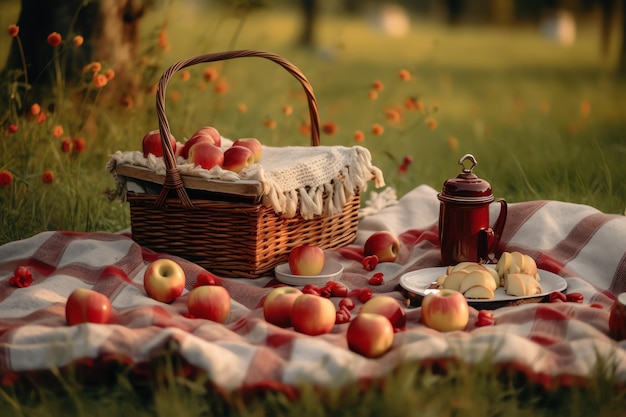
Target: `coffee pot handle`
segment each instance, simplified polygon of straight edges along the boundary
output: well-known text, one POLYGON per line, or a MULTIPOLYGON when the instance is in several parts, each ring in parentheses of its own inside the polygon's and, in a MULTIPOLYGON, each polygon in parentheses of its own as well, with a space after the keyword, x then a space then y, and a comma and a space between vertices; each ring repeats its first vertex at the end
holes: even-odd
POLYGON ((500 203, 500 213, 493 227, 481 230, 478 234, 477 251, 478 256, 482 263, 487 261, 489 255, 495 252, 500 241, 508 212, 508 208, 506 200, 502 198, 499 198, 494 201, 500 203))

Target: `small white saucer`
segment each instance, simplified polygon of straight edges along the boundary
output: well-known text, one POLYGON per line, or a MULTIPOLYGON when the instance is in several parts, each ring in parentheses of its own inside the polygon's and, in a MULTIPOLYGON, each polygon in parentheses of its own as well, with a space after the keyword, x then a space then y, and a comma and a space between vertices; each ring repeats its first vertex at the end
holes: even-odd
POLYGON ((311 276, 295 275, 291 273, 288 262, 275 267, 275 275, 277 280, 285 284, 297 286, 303 286, 307 284, 322 285, 329 281, 334 281, 340 278, 343 272, 343 268, 340 263, 332 261, 327 261, 325 264, 323 269, 319 275, 311 276))

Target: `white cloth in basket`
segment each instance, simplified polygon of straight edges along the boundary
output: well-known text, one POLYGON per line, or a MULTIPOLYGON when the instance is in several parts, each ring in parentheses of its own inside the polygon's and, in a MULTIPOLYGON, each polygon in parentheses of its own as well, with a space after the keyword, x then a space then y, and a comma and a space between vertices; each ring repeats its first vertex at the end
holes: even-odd
MULTIPOLYGON (((358 192, 366 191, 368 181, 373 180, 376 188, 384 186, 383 172, 372 164, 370 151, 360 146, 347 147, 339 146, 300 146, 272 147, 264 146, 262 161, 243 170, 239 174, 217 167, 207 170, 194 165, 179 157, 177 163, 180 174, 198 176, 210 180, 237 181, 242 179, 259 181, 263 186, 263 204, 273 207, 277 213, 282 214, 290 218, 299 213, 305 220, 320 215, 333 215, 341 213, 346 202, 358 192)), ((165 175, 165 167, 164 160, 150 155, 146 159, 140 151, 123 152, 119 151, 112 155, 107 165, 108 170, 116 179, 119 191, 124 189, 123 179, 116 175, 115 168, 117 164, 129 164, 148 168, 160 175, 165 175)), ((222 148, 227 149, 233 141, 223 138, 222 148)))

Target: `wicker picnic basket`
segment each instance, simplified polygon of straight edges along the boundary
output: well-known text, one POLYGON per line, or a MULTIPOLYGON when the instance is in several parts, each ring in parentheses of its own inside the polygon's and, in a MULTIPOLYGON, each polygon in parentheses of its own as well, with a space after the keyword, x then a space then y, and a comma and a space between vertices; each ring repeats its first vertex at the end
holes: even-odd
MULTIPOLYGON (((299 245, 317 245, 324 249, 338 248, 350 244, 356 237, 361 190, 357 190, 346 202, 341 213, 305 219, 299 215, 288 217, 275 211, 273 207, 262 203, 258 183, 242 181, 231 183, 188 177, 179 172, 174 151, 168 141, 162 140, 166 170, 163 177, 143 169, 118 165, 116 174, 144 188, 142 192, 126 189, 126 199, 130 205, 132 238, 139 244, 155 251, 178 256, 194 262, 219 276, 230 277, 256 278, 266 274, 279 264, 287 261, 290 250, 299 245)), ((197 64, 246 57, 257 57, 267 59, 279 65, 296 78, 304 89, 307 98, 311 129, 310 146, 320 146, 320 125, 316 100, 310 83, 297 67, 279 56, 265 51, 241 50, 201 55, 177 62, 162 74, 156 94, 156 108, 161 138, 168 138, 171 132, 165 112, 165 92, 168 82, 178 70, 197 64)))

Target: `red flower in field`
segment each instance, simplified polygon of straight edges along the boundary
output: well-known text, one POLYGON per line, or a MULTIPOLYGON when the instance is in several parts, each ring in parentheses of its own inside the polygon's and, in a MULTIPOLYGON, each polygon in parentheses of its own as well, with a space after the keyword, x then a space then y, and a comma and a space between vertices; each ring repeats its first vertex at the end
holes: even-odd
POLYGON ((181 81, 188 81, 191 77, 191 73, 187 70, 180 72, 181 81))
POLYGON ((448 138, 448 146, 452 151, 456 151, 458 148, 458 141, 456 137, 452 136, 448 138))
POLYGON ((436 129, 438 125, 437 121, 431 118, 428 118, 426 122, 429 129, 432 130, 436 129))
POLYGON ((375 90, 370 90, 368 94, 369 99, 373 101, 378 99, 378 92, 375 90))
POLYGON ((293 107, 290 105, 286 105, 284 106, 283 107, 283 111, 284 115, 288 116, 292 114, 293 112, 293 107))
POLYGON ((405 155, 402 163, 406 165, 410 165, 413 161, 413 160, 412 156, 408 155, 405 155))
POLYGON ((243 114, 247 113, 248 109, 246 104, 245 103, 241 103, 239 104, 238 105, 238 111, 242 114, 243 114))
POLYGON ((112 80, 115 76, 116 75, 114 70, 113 69, 109 69, 105 71, 104 74, 108 81, 112 80))
POLYGON ((227 82, 225 80, 221 79, 222 80, 217 81, 214 87, 214 91, 218 94, 224 94, 229 91, 229 86, 227 82))
POLYGON ((213 80, 217 79, 218 73, 217 69, 213 67, 208 67, 210 68, 206 68, 203 72, 203 78, 208 82, 215 81, 213 80))
POLYGON ((403 69, 399 71, 399 78, 404 81, 407 81, 411 79, 411 74, 409 70, 403 69))
POLYGON ((390 123, 399 123, 402 119, 402 113, 399 109, 395 108, 386 108, 385 110, 384 108, 384 113, 387 119, 390 123))
POLYGON ((76 35, 73 39, 73 44, 78 47, 79 47, 84 43, 84 39, 83 36, 79 35, 76 35))
POLYGON ((88 64, 83 67, 83 73, 86 73, 90 71, 94 73, 95 73, 99 72, 102 68, 102 64, 100 62, 96 61, 95 61, 88 64))
POLYGON ((306 136, 310 136, 311 134, 311 126, 309 122, 303 122, 299 127, 299 131, 302 135, 306 136))
POLYGON ((408 168, 408 165, 406 164, 400 164, 398 168, 399 173, 403 174, 407 172, 408 168))
POLYGON ((170 93, 170 97, 172 101, 176 101, 175 102, 180 100, 181 94, 180 92, 175 90, 170 93))
POLYGON ((52 130, 52 133, 55 138, 58 138, 63 134, 64 130, 62 126, 60 125, 55 125, 52 130))
POLYGON ((170 47, 167 40, 167 33, 166 29, 162 29, 159 33, 158 42, 158 46, 162 49, 166 51, 168 51, 170 47))
POLYGON ((82 153, 86 148, 86 142, 84 138, 82 137, 77 137, 79 138, 74 138, 72 141, 72 146, 74 153, 82 153))
POLYGON ((61 43, 62 41, 62 36, 57 32, 53 32, 47 36, 47 42, 50 46, 54 47, 58 47, 61 43))
POLYGON ((264 126, 265 126, 270 129, 275 129, 277 125, 276 121, 272 119, 265 119, 263 122, 264 126))
POLYGON ((591 110, 590 103, 588 100, 584 99, 580 101, 580 112, 581 116, 586 117, 589 115, 591 110))
POLYGON ((323 132, 328 135, 333 135, 337 133, 338 129, 337 124, 331 121, 323 124, 322 129, 323 132))
POLYGON ((13 175, 10 171, 6 170, 2 169, 4 170, 0 170, 0 187, 5 187, 10 185, 13 181, 13 175))
POLYGON ((54 179, 54 174, 52 173, 53 172, 48 170, 43 173, 41 178, 44 183, 52 183, 54 179))
POLYGON ((8 26, 8 32, 11 37, 17 37, 19 33, 19 26, 15 25, 16 24, 12 24, 8 26))
POLYGON ((69 153, 72 149, 72 140, 68 137, 67 137, 63 139, 61 145, 61 150, 65 153, 69 153))
POLYGON ((93 83, 97 88, 101 88, 107 85, 108 81, 107 77, 105 75, 101 74, 95 74, 93 78, 93 83))
POLYGON ((23 266, 19 266, 19 267, 15 269, 14 274, 9 280, 9 285, 19 288, 23 288, 27 287, 31 285, 33 281, 32 272, 28 268, 23 266))
POLYGON ((9 134, 13 134, 17 132, 19 128, 17 124, 13 123, 10 123, 8 127, 8 132, 9 134))
POLYGON ((40 114, 41 110, 41 108, 39 104, 37 103, 33 103, 35 104, 31 105, 30 111, 33 116, 37 116, 40 114))
POLYGON ((37 120, 38 124, 42 124, 47 118, 46 114, 43 111, 39 113, 38 116, 37 120))
POLYGON ((372 126, 372 132, 373 134, 378 136, 383 134, 384 132, 384 127, 381 125, 377 123, 372 126))
POLYGON ((354 140, 359 143, 360 143, 364 142, 365 138, 365 137, 364 133, 360 130, 356 130, 354 134, 354 140))
POLYGON ((384 84, 380 81, 377 80, 373 82, 372 87, 375 91, 382 91, 384 88, 384 84))

